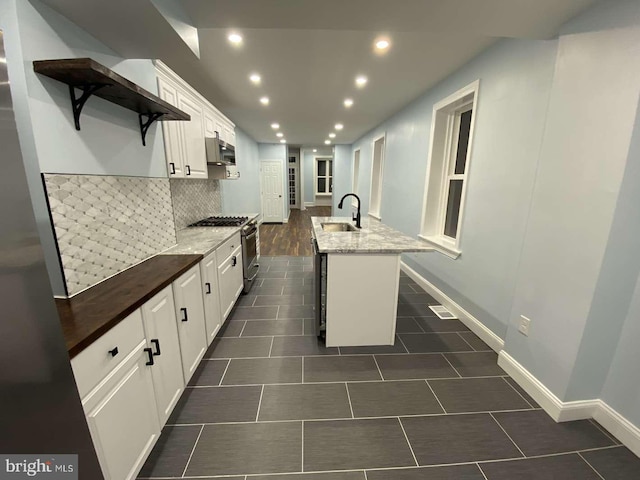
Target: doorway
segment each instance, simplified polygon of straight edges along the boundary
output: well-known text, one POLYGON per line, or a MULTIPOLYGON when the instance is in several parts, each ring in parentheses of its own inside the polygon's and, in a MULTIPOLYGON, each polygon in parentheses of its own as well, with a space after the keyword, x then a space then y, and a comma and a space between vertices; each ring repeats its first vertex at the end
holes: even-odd
POLYGON ((262 208, 263 222, 268 223, 283 223, 284 219, 283 184, 283 165, 281 160, 262 160, 260 169, 262 208))

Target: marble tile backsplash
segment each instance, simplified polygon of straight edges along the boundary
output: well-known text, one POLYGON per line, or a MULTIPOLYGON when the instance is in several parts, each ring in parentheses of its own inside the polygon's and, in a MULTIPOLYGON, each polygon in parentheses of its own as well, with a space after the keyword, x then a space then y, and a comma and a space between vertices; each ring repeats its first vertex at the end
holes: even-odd
POLYGON ((73 295, 176 244, 175 228, 169 180, 165 178, 43 174, 67 287, 68 295, 73 295))
POLYGON ((219 180, 209 179, 171 179, 170 182, 173 205, 175 225, 177 230, 184 228, 190 224, 207 217, 220 214, 222 210, 222 200, 219 180))

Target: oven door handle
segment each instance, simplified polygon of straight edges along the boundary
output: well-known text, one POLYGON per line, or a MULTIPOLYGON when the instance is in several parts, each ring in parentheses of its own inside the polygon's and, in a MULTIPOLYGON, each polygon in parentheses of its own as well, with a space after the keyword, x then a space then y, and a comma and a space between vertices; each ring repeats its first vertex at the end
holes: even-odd
POLYGON ((256 228, 253 232, 247 235, 245 235, 245 239, 248 240, 249 240, 256 237, 257 233, 257 229, 256 228))

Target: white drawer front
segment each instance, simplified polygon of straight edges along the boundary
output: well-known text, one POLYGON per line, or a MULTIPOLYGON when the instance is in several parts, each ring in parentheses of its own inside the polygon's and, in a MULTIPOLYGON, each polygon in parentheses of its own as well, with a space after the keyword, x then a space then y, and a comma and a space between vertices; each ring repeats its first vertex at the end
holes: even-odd
POLYGON ((241 246, 241 237, 239 232, 235 234, 218 248, 216 251, 217 265, 220 266, 230 257, 237 248, 241 246))
POLYGON ((141 311, 138 309, 119 323, 71 360, 73 370, 81 398, 88 394, 90 390, 105 378, 121 361, 126 358, 144 338, 144 334, 141 311), (109 352, 117 348, 117 353, 113 354, 109 352))

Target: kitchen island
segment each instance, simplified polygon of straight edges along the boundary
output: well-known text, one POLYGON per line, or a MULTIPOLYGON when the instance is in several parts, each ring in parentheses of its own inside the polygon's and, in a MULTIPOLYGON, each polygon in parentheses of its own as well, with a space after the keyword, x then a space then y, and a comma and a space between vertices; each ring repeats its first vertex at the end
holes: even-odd
POLYGON ((399 284, 400 256, 402 252, 431 252, 433 248, 375 220, 363 219, 361 229, 355 229, 347 217, 312 217, 312 232, 315 250, 316 322, 318 326, 322 325, 326 331, 326 345, 330 347, 343 346, 394 345, 399 284))

